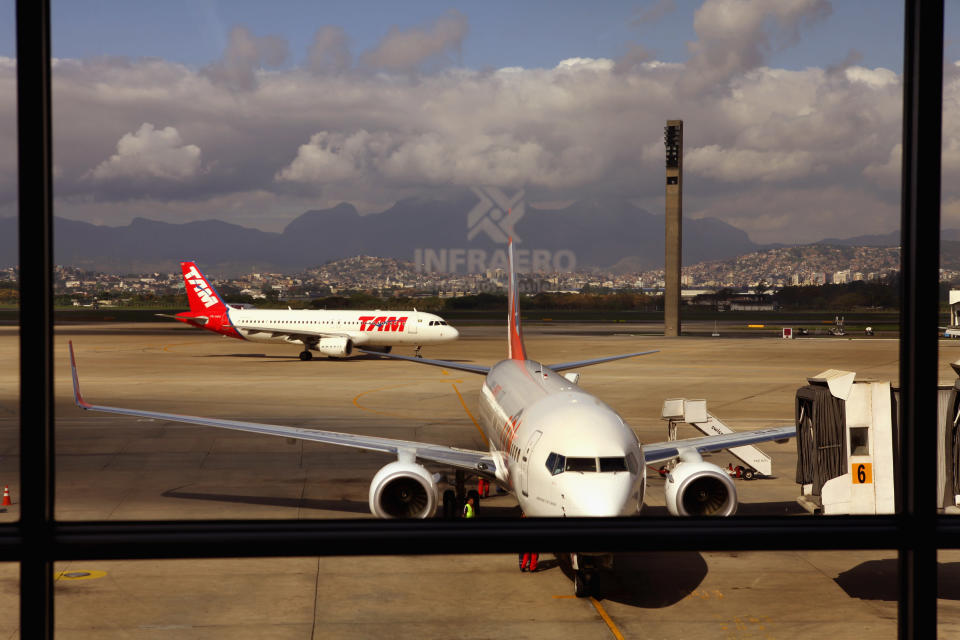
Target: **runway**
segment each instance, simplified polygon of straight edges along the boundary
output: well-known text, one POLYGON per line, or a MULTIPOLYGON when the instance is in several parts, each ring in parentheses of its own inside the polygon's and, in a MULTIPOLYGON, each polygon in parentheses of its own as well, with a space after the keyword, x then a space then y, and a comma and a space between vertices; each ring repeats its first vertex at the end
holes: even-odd
MULTIPOLYGON (((896 564, 894 552, 790 552, 623 554, 593 600, 572 598, 571 580, 546 548, 537 574, 519 574, 516 556, 311 558, 190 561, 115 561, 62 563, 56 585, 58 638, 440 638, 617 638, 689 637, 718 638, 896 637, 896 564)), ((250 344, 160 322, 143 325, 73 325, 57 327, 57 518, 67 520, 371 518, 366 498, 371 477, 391 459, 380 454, 243 433, 81 412, 72 402, 66 340, 74 341, 84 396, 89 402, 484 448, 473 420, 482 376, 374 358, 299 361, 297 347, 250 344)), ((664 398, 706 398, 709 410, 736 429, 792 423, 795 391, 812 375, 829 368, 854 370, 862 377, 896 381, 898 342, 878 339, 666 338, 640 334, 628 324, 573 328, 526 326, 528 354, 547 363, 657 348, 658 354, 582 369, 581 385, 617 410, 645 442, 666 439, 666 423, 659 418, 664 398)), ((0 519, 18 518, 18 346, 15 331, 0 328, 0 483, 9 485, 15 503, 0 519)), ((774 478, 738 483, 740 513, 812 518, 796 505, 794 443, 762 445, 773 458, 774 478)), ((490 365, 504 356, 503 328, 463 327, 460 341, 424 350, 426 356, 490 365)), ((960 554, 942 553, 941 637, 960 632, 960 554)), ((0 564, 0 606, 17 611, 17 566, 0 564)), ((482 502, 480 516, 519 517, 516 501, 504 494, 482 502)), ((663 480, 651 469, 644 514, 664 515, 663 480)), ((960 358, 960 343, 941 342, 941 378, 950 384, 956 377, 947 363, 960 358)), ((16 620, 0 617, 0 637, 17 637, 16 620)), ((710 460, 725 467, 733 456, 720 452, 710 460)), ((681 438, 698 435, 691 427, 681 428, 681 438)))

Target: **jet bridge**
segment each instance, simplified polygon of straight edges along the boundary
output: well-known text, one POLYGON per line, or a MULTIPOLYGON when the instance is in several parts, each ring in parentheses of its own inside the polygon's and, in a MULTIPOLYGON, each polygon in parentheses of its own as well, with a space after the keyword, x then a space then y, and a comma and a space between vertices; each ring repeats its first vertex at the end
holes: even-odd
MULTIPOLYGON (((665 400, 662 411, 662 419, 668 421, 668 440, 677 440, 677 428, 679 423, 687 423, 708 436, 735 433, 732 429, 707 410, 705 399, 674 398, 665 400)), ((751 445, 747 445, 728 449, 729 453, 744 463, 748 469, 754 471, 748 477, 772 475, 772 459, 757 447, 751 445)))

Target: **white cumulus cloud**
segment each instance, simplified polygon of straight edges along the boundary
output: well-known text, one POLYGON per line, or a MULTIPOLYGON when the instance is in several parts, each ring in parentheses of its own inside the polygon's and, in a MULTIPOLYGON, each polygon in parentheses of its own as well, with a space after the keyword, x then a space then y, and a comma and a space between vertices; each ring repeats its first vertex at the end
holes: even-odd
POLYGON ((183 181, 197 176, 201 170, 201 148, 195 145, 184 145, 176 128, 168 126, 162 129, 156 129, 153 124, 143 123, 137 131, 123 135, 116 144, 116 153, 93 169, 89 176, 96 180, 107 180, 123 178, 134 179, 155 179, 183 181))

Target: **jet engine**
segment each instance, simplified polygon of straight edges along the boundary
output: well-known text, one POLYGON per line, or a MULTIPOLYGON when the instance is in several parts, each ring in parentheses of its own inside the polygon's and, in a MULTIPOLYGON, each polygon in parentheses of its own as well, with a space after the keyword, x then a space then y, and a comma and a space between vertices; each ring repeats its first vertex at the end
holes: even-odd
POLYGON ((332 337, 328 338, 321 338, 316 345, 315 349, 324 355, 335 357, 344 357, 349 356, 352 352, 353 344, 349 338, 337 337, 332 337))
POLYGON ((676 516, 729 516, 735 512, 738 504, 736 489, 732 480, 724 470, 713 464, 702 461, 680 462, 668 475, 665 485, 666 505, 670 514, 676 516))
POLYGON ((437 481, 424 466, 413 462, 397 461, 385 466, 375 475, 371 483, 369 494, 369 503, 371 511, 376 517, 387 519, 391 518, 420 519, 430 518, 435 514, 438 504, 437 481))

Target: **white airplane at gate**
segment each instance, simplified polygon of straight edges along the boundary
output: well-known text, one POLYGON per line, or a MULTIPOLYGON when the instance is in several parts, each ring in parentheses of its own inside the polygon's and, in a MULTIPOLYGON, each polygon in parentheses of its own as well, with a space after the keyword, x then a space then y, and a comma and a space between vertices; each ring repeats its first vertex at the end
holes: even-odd
MULTIPOLYGON (((475 451, 434 444, 299 428, 181 415, 89 404, 81 397, 72 346, 70 350, 76 404, 83 409, 253 432, 377 451, 397 456, 373 477, 369 492, 370 511, 379 518, 430 518, 442 503, 445 515, 450 514, 458 497, 449 489, 441 496, 437 487, 442 476, 430 472, 422 463, 430 463, 491 480, 514 495, 525 515, 533 517, 600 517, 636 515, 644 504, 646 465, 679 459, 665 482, 666 504, 671 515, 731 515, 737 507, 737 489, 725 470, 702 459, 701 453, 774 440, 781 441, 796 435, 794 425, 642 445, 633 431, 613 409, 577 385, 578 374, 560 375, 563 371, 656 352, 648 351, 547 365, 527 358, 522 336, 512 241, 509 247, 510 269, 507 358, 490 367, 392 354, 383 356, 484 375, 480 404, 481 427, 489 450, 475 451)), ((610 566, 610 554, 571 553, 577 596, 589 596, 591 579, 595 570, 610 566)))
POLYGON ((311 360, 313 350, 332 358, 351 356, 354 348, 362 346, 365 350, 389 353, 393 346, 402 345, 415 346, 418 356, 422 346, 453 341, 459 336, 458 331, 437 315, 417 311, 405 312, 374 310, 329 310, 253 309, 225 303, 193 262, 181 263, 190 310, 176 315, 156 314, 162 317, 170 318, 229 337, 253 342, 295 344, 303 344, 300 360, 311 360))

